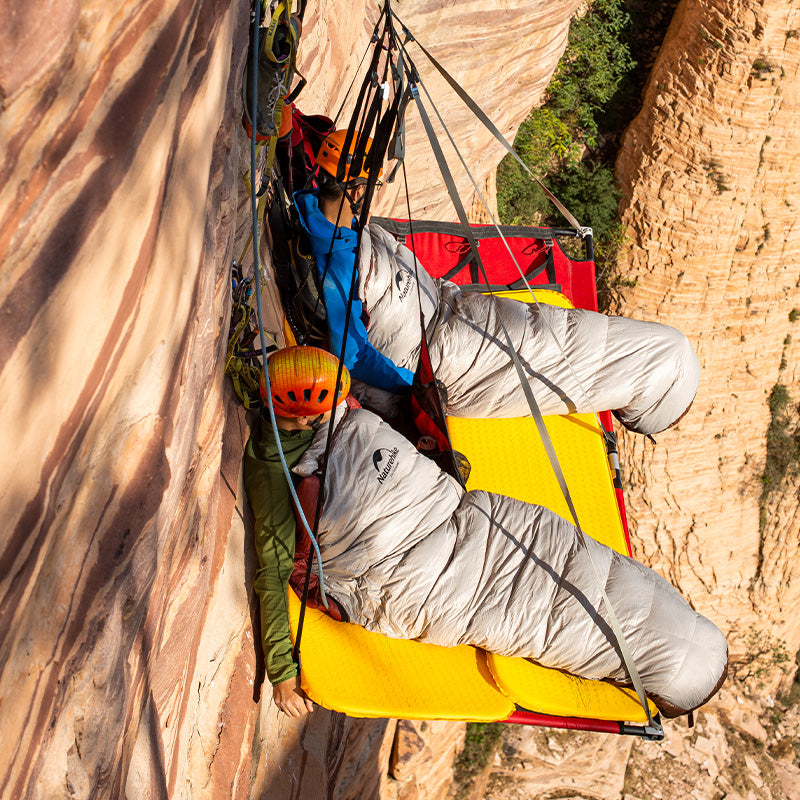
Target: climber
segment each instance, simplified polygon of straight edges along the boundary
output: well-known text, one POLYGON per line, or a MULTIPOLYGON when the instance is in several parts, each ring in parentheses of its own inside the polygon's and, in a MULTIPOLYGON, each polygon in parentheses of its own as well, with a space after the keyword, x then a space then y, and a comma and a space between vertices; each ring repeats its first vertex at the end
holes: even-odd
MULTIPOLYGON (((320 392, 313 397, 300 393, 299 400, 288 396, 273 405, 279 424, 280 444, 276 442, 270 420, 263 412, 246 446, 244 457, 244 479, 246 492, 255 516, 255 543, 259 564, 254 586, 260 600, 262 642, 267 676, 273 686, 273 699, 279 709, 292 717, 300 717, 313 709, 313 704, 300 687, 297 667, 293 660, 289 629, 287 590, 294 564, 296 527, 293 509, 278 449, 282 450, 289 469, 293 468, 310 444, 317 429, 330 418, 333 399, 332 384, 328 372, 319 375, 319 382, 312 372, 302 374, 312 388, 318 381, 320 392)), ((273 387, 294 386, 294 366, 304 367, 298 358, 297 364, 284 364, 283 370, 270 358, 270 377, 273 387)), ((341 387, 340 396, 344 399, 349 389, 349 376, 345 373, 346 384, 341 387)), ((307 365, 313 371, 315 365, 312 359, 307 365)), ((262 379, 261 392, 266 394, 262 379)))
MULTIPOLYGON (((351 622, 394 638, 412 638, 448 647, 464 643, 504 655, 525 657, 584 677, 626 684, 628 680, 590 562, 589 550, 624 632, 645 689, 665 716, 679 716, 703 704, 720 688, 727 671, 727 646, 723 634, 709 620, 696 613, 666 581, 649 568, 589 538, 583 547, 578 529, 546 508, 483 491, 466 491, 397 432, 369 411, 340 404, 336 409, 318 535, 328 596, 351 622)), ((286 595, 294 544, 291 510, 270 424, 263 418, 248 442, 245 460, 245 486, 255 514, 259 569, 255 585, 260 597, 265 658, 277 706, 293 716, 305 713, 310 703, 298 686, 297 669, 291 659, 286 595)), ((273 353, 268 363, 272 399, 287 460, 296 476, 310 476, 318 470, 327 442, 338 362, 329 352, 308 347, 292 347, 273 353)), ((350 378, 343 374, 340 395, 347 393, 350 378)))
MULTIPOLYGON (((526 417, 530 411, 507 347, 500 320, 507 328, 543 415, 611 409, 626 427, 648 435, 675 424, 691 406, 699 381, 699 365, 691 346, 682 332, 663 324, 609 316, 582 309, 566 309, 465 292, 449 281, 431 278, 409 250, 377 225, 367 224, 363 232, 357 280, 357 296, 352 305, 344 359, 354 379, 393 393, 405 393, 412 383, 420 352, 420 302, 434 373, 445 389, 445 412, 456 417, 526 417)), ((343 154, 345 131, 340 129, 326 139, 318 152, 318 188, 297 192, 294 198, 323 283, 331 352, 341 354, 346 309, 358 238, 356 221, 349 216, 360 206, 368 173, 363 165, 355 172, 349 152, 342 182, 334 177, 343 154)))

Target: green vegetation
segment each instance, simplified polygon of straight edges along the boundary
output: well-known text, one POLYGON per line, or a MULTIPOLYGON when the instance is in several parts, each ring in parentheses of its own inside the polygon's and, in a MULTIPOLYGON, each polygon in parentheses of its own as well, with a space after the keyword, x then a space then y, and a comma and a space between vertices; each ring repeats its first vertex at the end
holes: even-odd
POLYGON ((726 191, 730 191, 730 188, 727 183, 727 180, 721 170, 721 162, 717 159, 713 158, 705 162, 705 167, 710 180, 715 184, 716 188, 717 194, 721 194, 726 191))
POLYGON ((760 519, 762 530, 766 520, 767 508, 772 495, 782 484, 787 477, 797 475, 800 470, 800 410, 793 401, 786 387, 778 382, 773 388, 769 396, 770 421, 766 437, 766 457, 763 471, 760 477, 762 488, 760 500, 760 519))
MULTIPOLYGON (((793 682, 788 691, 780 699, 783 704, 787 706, 791 706, 800 703, 800 669, 795 674, 793 682)), ((795 659, 797 661, 797 655, 795 659)))
POLYGON ((750 625, 743 637, 744 654, 736 660, 731 662, 731 673, 737 681, 754 683, 758 688, 762 688, 766 679, 777 669, 784 670, 790 659, 785 641, 760 630, 754 625, 750 625))
POLYGON ((776 67, 763 57, 759 57, 754 60, 751 71, 751 74, 758 79, 762 79, 766 75, 773 72, 776 67))
POLYGON ((800 312, 797 308, 793 308, 789 313, 788 320, 793 323, 800 317, 800 312))
POLYGON ((467 796, 471 788, 474 779, 491 761, 500 744, 504 727, 503 723, 467 723, 464 746, 456 761, 454 769, 454 782, 457 787, 456 798, 463 798, 467 796))
MULTIPOLYGON (((581 223, 593 227, 598 275, 607 282, 600 287, 606 303, 625 282, 616 275, 616 256, 625 239, 618 218, 619 192, 614 183, 613 157, 600 133, 600 126, 621 129, 630 117, 613 119, 605 110, 610 106, 619 105, 614 98, 635 65, 628 43, 630 20, 624 0, 592 0, 586 13, 571 23, 568 46, 548 87, 544 104, 533 111, 522 124, 515 140, 515 148, 523 161, 564 203, 581 223)), ((507 156, 498 167, 497 180, 500 219, 507 224, 534 224, 563 225, 564 221, 541 190, 511 157, 507 156)))

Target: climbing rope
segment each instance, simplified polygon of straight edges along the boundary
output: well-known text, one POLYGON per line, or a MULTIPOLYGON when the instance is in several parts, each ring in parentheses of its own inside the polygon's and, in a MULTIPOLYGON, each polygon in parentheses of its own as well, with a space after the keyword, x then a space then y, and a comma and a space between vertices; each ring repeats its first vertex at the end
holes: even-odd
MULTIPOLYGON (((266 404, 282 467, 293 501, 306 531, 314 548, 317 559, 320 593, 325 609, 329 608, 326 596, 321 555, 316 537, 303 512, 281 444, 280 434, 274 410, 267 361, 267 350, 262 309, 262 289, 258 255, 260 238, 258 208, 258 200, 254 182, 251 181, 250 199, 251 203, 252 231, 256 305, 263 371, 267 400, 266 404)), ((261 2, 257 0, 255 5, 252 34, 252 51, 253 55, 251 120, 256 118, 258 104, 257 91, 258 72, 257 67, 259 51, 261 2)), ((250 176, 256 175, 257 151, 256 128, 251 125, 250 148, 250 176)))

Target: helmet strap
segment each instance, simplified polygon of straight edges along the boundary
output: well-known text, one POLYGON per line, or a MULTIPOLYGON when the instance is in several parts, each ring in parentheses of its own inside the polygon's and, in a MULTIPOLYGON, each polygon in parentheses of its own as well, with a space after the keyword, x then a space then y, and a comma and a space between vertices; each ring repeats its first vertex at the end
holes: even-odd
POLYGON ((365 195, 363 195, 355 200, 346 185, 344 189, 344 194, 350 205, 351 212, 354 216, 358 216, 362 207, 365 195))
POLYGON ((316 432, 320 429, 324 415, 325 414, 321 414, 316 417, 307 423, 312 430, 316 432))

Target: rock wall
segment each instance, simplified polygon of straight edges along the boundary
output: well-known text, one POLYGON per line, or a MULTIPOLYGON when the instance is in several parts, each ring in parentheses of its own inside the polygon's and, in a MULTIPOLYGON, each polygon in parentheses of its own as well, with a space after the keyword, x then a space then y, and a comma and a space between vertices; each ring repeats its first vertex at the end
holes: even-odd
MULTIPOLYGON (((389 753, 398 737, 394 722, 349 720, 320 710, 299 725, 277 716, 263 682, 251 584, 255 566, 238 472, 249 423, 222 375, 230 304, 229 267, 246 240, 248 203, 241 190, 247 146, 239 124, 241 70, 246 51, 248 4, 242 0, 143 0, 116 4, 71 0, 57 4, 8 3, 0 41, 0 371, 0 501, 4 526, 0 544, 0 716, 10 739, 0 758, 0 797, 327 797, 424 796, 431 786, 441 795, 443 778, 424 782, 425 766, 444 751, 394 747, 397 780, 387 789, 389 753), (410 777, 402 768, 413 755, 420 770, 410 777)), ((559 57, 575 2, 526 3, 516 0, 488 9, 476 3, 398 2, 400 15, 510 134, 538 98, 559 57)), ((335 113, 354 54, 365 48, 375 12, 371 4, 310 3, 300 65, 310 84, 300 102, 306 111, 335 113)), ((500 157, 452 101, 438 101, 482 184, 500 157)), ((431 190, 429 158, 419 158, 411 178, 415 214, 450 216, 441 188, 431 190)), ((451 754, 461 733, 445 733, 451 754)))
POLYGON ((742 634, 755 624, 764 643, 771 636, 784 640, 791 655, 800 648, 797 535, 800 524, 796 476, 775 493, 760 522, 759 512, 769 419, 768 397, 775 383, 786 385, 796 401, 800 400, 799 329, 790 312, 800 305, 800 230, 795 222, 800 198, 799 170, 800 12, 791 2, 727 0, 685 0, 679 6, 646 87, 644 106, 625 136, 617 164, 631 245, 622 270, 638 284, 625 292, 624 313, 669 322, 687 333, 696 347, 702 368, 701 386, 693 408, 675 430, 663 435, 655 448, 640 438, 626 437, 623 457, 633 491, 628 494, 638 552, 688 594, 696 605, 732 633, 733 657, 743 656, 742 634))
MULTIPOLYGON (((647 797, 682 798, 759 798, 763 800, 798 800, 800 796, 800 771, 789 756, 774 758, 764 745, 776 740, 758 725, 733 727, 716 703, 713 711, 704 710, 699 713, 694 727, 689 728, 683 720, 671 721, 666 741, 660 743, 584 732, 570 732, 509 726, 501 749, 481 780, 477 782, 469 800, 510 800, 545 797, 600 798, 604 800, 634 800, 647 797)), ((796 707, 782 722, 790 739, 798 731, 796 707)))
POLYGON ((775 700, 791 683, 800 646, 798 576, 800 511, 798 475, 790 475, 761 510, 762 475, 767 457, 768 398, 775 384, 786 385, 795 405, 800 398, 798 355, 800 292, 800 232, 796 220, 800 196, 800 114, 800 15, 796 3, 773 0, 681 0, 646 85, 642 108, 624 137, 616 166, 629 240, 619 271, 637 284, 624 290, 623 314, 670 323, 686 332, 694 343, 703 369, 699 393, 690 412, 675 429, 659 435, 655 447, 641 437, 623 436, 620 447, 635 553, 663 574, 728 633, 735 674, 755 655, 750 671, 763 673, 744 684, 731 679, 690 730, 683 721, 669 722, 663 744, 509 727, 494 761, 472 793, 471 800, 561 796, 616 798, 659 797, 800 798, 797 694, 775 700), (781 644, 790 660, 783 664, 775 657, 781 644))
POLYGON ((208 624, 224 602, 232 576, 229 530, 234 497, 225 483, 238 474, 238 453, 222 450, 238 420, 222 380, 236 160, 231 145, 236 129, 236 67, 243 55, 244 3, 217 2, 55 3, 48 10, 16 2, 4 25, 0 77, 3 98, 0 195, 2 370, 2 567, 0 577, 2 719, 13 735, 0 758, 0 793, 4 797, 168 796, 187 784, 190 753, 198 741, 217 743, 220 706, 203 710, 223 651, 231 662, 243 659, 248 606, 232 607, 224 627, 208 624))

